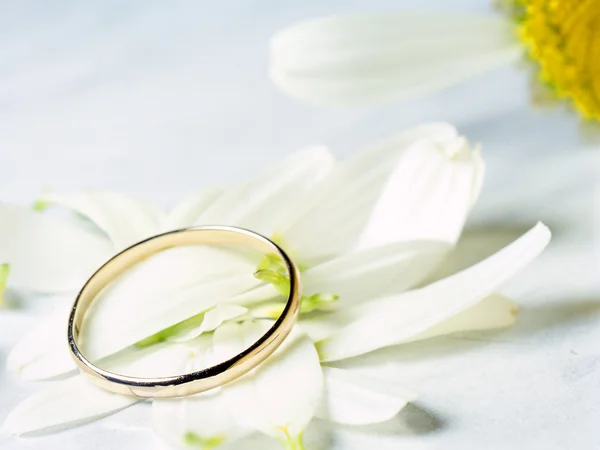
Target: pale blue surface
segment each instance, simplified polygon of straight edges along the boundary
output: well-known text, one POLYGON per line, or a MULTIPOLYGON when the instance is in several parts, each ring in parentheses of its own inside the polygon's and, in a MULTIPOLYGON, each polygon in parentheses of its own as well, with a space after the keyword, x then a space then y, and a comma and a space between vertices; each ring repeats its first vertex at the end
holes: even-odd
MULTIPOLYGON (((375 428, 341 429, 331 435, 333 449, 489 449, 592 450, 600 447, 600 298, 597 229, 599 163, 598 150, 580 137, 577 120, 566 111, 542 112, 530 108, 526 71, 516 67, 499 70, 443 92, 381 108, 357 110, 317 110, 299 105, 276 91, 266 77, 267 39, 275 30, 303 18, 339 12, 384 10, 398 1, 259 2, 219 2, 41 2, 0 2, 0 200, 29 203, 43 188, 69 192, 86 186, 109 188, 169 204, 201 186, 232 180, 307 144, 328 143, 341 156, 417 122, 442 119, 455 123, 470 139, 482 143, 489 167, 484 192, 472 221, 474 253, 486 252, 475 238, 484 232, 504 241, 538 220, 545 220, 555 231, 555 240, 546 254, 506 289, 522 306, 520 325, 507 332, 454 338, 372 356, 377 360, 394 359, 405 368, 406 383, 422 394, 421 399, 390 423, 375 428)), ((145 408, 133 408, 103 421, 42 439, 0 439, 1 448, 64 449, 148 449, 154 445, 145 408)), ((31 309, 0 311, 0 357, 4 358, 18 331, 32 323, 31 309)), ((0 379, 0 421, 31 388, 1 372, 0 379)), ((445 1, 444 10, 488 11, 487 1, 445 1)), ((421 9, 437 8, 441 1, 411 2, 421 9)), ((393 8, 410 8, 410 1, 393 8)))

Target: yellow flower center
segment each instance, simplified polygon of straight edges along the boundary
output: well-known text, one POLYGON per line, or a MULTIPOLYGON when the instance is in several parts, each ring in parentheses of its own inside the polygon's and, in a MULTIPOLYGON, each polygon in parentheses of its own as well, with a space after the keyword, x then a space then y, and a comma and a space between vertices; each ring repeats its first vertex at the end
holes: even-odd
POLYGON ((600 120, 600 0, 516 0, 521 9, 520 18, 519 33, 531 56, 539 64, 541 81, 552 87, 559 98, 570 99, 577 109, 585 118, 600 120))

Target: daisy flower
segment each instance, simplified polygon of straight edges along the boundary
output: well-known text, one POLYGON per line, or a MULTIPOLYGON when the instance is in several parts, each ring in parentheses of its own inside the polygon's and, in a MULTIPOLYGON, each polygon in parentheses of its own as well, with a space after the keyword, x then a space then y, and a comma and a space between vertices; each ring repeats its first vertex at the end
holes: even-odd
MULTIPOLYGON (((19 435, 51 431, 95 420, 142 401, 101 390, 79 375, 66 345, 66 316, 78 289, 94 269, 119 250, 159 232, 197 224, 228 224, 252 229, 279 242, 302 268, 303 303, 300 321, 282 347, 251 373, 225 386, 190 397, 152 401, 152 422, 157 435, 171 447, 213 449, 259 432, 281 441, 287 449, 303 449, 302 433, 314 417, 342 424, 360 425, 387 421, 416 396, 388 371, 365 364, 355 369, 336 366, 337 361, 361 357, 375 350, 455 332, 506 327, 515 323, 516 305, 496 290, 537 256, 549 242, 550 231, 540 223, 504 249, 469 268, 441 278, 435 275, 458 241, 466 219, 480 192, 484 167, 480 153, 449 124, 437 123, 414 128, 338 163, 325 147, 308 147, 246 180, 225 188, 206 189, 189 197, 169 212, 121 194, 91 191, 70 195, 44 194, 37 206, 60 206, 76 212, 76 218, 67 221, 41 211, 3 204, 0 208, 0 259, 10 266, 9 285, 62 296, 54 313, 24 336, 8 356, 8 368, 28 380, 51 380, 15 408, 3 424, 3 432, 19 435)), ((234 355, 256 340, 279 314, 285 300, 286 278, 282 276, 278 261, 269 255, 256 258, 217 248, 191 246, 169 249, 137 265, 99 296, 81 334, 82 352, 108 369, 129 375, 166 376, 201 369, 234 355)))

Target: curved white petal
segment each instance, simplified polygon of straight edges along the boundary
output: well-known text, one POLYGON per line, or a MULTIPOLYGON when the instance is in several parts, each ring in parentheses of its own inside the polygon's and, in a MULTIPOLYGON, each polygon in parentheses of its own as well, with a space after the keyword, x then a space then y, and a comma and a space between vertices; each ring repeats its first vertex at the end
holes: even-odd
POLYGON ((35 393, 17 406, 6 419, 2 427, 2 432, 9 434, 18 435, 35 432, 44 432, 84 423, 104 416, 136 403, 140 399, 109 393, 95 386, 82 376, 77 376, 72 379, 56 382, 35 393))
POLYGON ((209 188, 193 194, 188 197, 178 204, 167 214, 162 223, 161 227, 162 231, 170 231, 193 225, 204 211, 215 201, 222 192, 222 189, 216 188, 209 188))
MULTIPOLYGON (((94 385, 85 376, 77 375, 66 380, 51 383, 26 399, 13 410, 6 419, 2 427, 4 433, 19 435, 24 434, 55 431, 93 421, 120 410, 141 400, 140 398, 111 393, 94 385)), ((186 346, 170 344, 143 350, 132 349, 111 361, 106 361, 104 366, 109 370, 133 376, 168 376, 182 373, 189 358, 190 349, 186 346)))
POLYGON ((379 145, 361 152, 337 166, 332 175, 318 185, 306 199, 298 205, 282 224, 277 229, 277 234, 283 237, 283 246, 299 260, 306 263, 320 262, 354 247, 370 216, 376 202, 404 152, 417 142, 425 140, 436 143, 442 148, 454 148, 459 137, 454 127, 444 123, 432 123, 409 130, 395 136, 379 145))
POLYGON ((521 54, 511 22, 499 17, 459 13, 406 13, 395 13, 351 15, 305 21, 286 29, 274 36, 271 42, 271 59, 270 76, 277 86, 292 97, 319 106, 372 104, 412 95, 450 85, 479 73, 512 61, 521 54))
POLYGON ((550 240, 550 231, 542 224, 538 224, 519 239, 485 260, 459 273, 420 289, 366 304, 361 311, 362 317, 318 344, 321 359, 325 361, 338 360, 362 354, 379 348, 404 342, 467 309, 495 291, 497 287, 509 279, 530 262, 543 250, 550 240))
POLYGON ((423 240, 438 240, 452 244, 456 243, 462 231, 467 215, 480 188, 483 166, 479 150, 472 150, 465 138, 458 138, 440 143, 430 141, 421 141, 412 146, 403 153, 375 206, 367 224, 360 238, 359 247, 371 247, 398 241, 423 240))
MULTIPOLYGON (((295 329, 277 352, 261 365, 251 374, 224 388, 224 393, 238 423, 244 428, 254 429, 281 439, 296 438, 310 422, 320 401, 323 386, 322 373, 315 347, 309 338, 295 329)), ((270 321, 226 325, 216 330, 214 338, 214 348, 222 353, 237 352, 250 345, 272 325, 270 321)))
POLYGON ((323 371, 325 383, 325 396, 316 417, 339 423, 353 425, 362 425, 382 422, 394 418, 407 403, 416 399, 416 395, 398 384, 395 380, 386 379, 363 374, 355 370, 349 370, 330 367, 323 367, 323 371))
POLYGON ((48 316, 30 330, 24 336, 9 353, 7 361, 7 369, 18 374, 23 378, 29 380, 42 380, 73 371, 77 368, 68 349, 66 337, 66 331, 68 316, 74 300, 74 296, 65 299, 62 305, 58 307, 48 316))
POLYGON ((422 281, 435 270, 450 248, 447 243, 432 241, 415 241, 391 244, 346 254, 318 265, 306 271, 302 277, 304 294, 309 295, 317 293, 329 293, 339 295, 339 307, 345 308, 350 305, 366 301, 392 293, 402 292, 422 281))
POLYGON ((99 228, 107 234, 117 250, 119 250, 158 233, 160 229, 160 223, 163 213, 155 207, 137 199, 119 193, 98 191, 84 191, 69 195, 63 195, 52 193, 45 193, 40 198, 41 202, 60 205, 73 210, 89 219, 99 228))
POLYGON ((463 331, 471 331, 503 328, 515 325, 517 318, 518 307, 513 301, 498 293, 493 293, 482 300, 478 303, 464 311, 402 342, 409 342, 431 338, 463 331))
MULTIPOLYGON (((403 341, 403 343, 431 338, 463 331, 471 331, 504 328, 514 325, 517 319, 518 307, 512 300, 498 293, 493 293, 473 306, 442 322, 403 341)), ((360 318, 361 312, 360 308, 346 308, 342 307, 332 311, 315 312, 308 316, 300 317, 299 325, 303 332, 307 334, 313 342, 318 342, 333 336, 337 331, 360 318)), ((282 304, 278 304, 280 309, 282 304)))
POLYGON ((69 224, 16 205, 0 204, 0 262, 10 264, 9 286, 22 287, 40 291, 53 292, 77 291, 94 270, 114 252, 109 240, 69 224))
MULTIPOLYGON (((433 326, 402 341, 402 343, 412 342, 463 331, 472 331, 502 328, 511 326, 516 323, 517 305, 509 299, 498 293, 493 293, 471 307, 433 326)), ((320 311, 300 318, 299 327, 316 343, 327 339, 336 334, 339 330, 360 319, 363 313, 362 308, 346 308, 342 307, 332 311, 320 311)))
POLYGON ((330 172, 335 162, 333 157, 326 147, 311 147, 295 153, 280 162, 269 167, 247 181, 230 188, 221 196, 196 220, 197 225, 222 223, 244 227, 268 236, 272 235, 276 226, 285 217, 295 209, 297 204, 314 186, 318 182, 330 172))

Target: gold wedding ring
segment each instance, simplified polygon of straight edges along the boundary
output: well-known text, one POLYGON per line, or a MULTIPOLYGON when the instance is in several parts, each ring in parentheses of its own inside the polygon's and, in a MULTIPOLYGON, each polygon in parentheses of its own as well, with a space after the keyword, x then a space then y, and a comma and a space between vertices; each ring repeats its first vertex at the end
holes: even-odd
POLYGON ((93 274, 80 291, 71 310, 68 325, 68 342, 71 353, 82 372, 90 377, 95 384, 112 392, 146 398, 166 398, 190 395, 212 389, 230 382, 242 376, 257 366, 272 354, 282 343, 292 329, 298 317, 300 309, 301 290, 299 270, 294 263, 278 245, 269 239, 251 231, 231 226, 200 226, 169 232, 152 237, 136 244, 117 254, 93 274), (136 264, 157 253, 169 248, 190 245, 237 245, 247 247, 268 254, 278 255, 283 261, 288 273, 290 284, 289 297, 281 315, 271 328, 251 346, 230 359, 200 371, 174 376, 152 378, 134 377, 111 372, 98 367, 83 355, 78 346, 78 342, 85 314, 92 302, 104 288, 119 276, 136 264))

